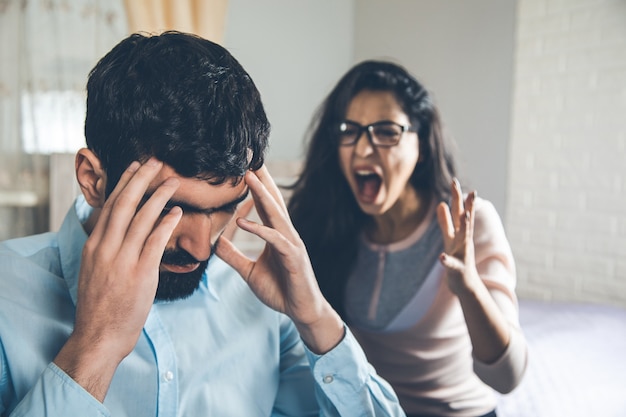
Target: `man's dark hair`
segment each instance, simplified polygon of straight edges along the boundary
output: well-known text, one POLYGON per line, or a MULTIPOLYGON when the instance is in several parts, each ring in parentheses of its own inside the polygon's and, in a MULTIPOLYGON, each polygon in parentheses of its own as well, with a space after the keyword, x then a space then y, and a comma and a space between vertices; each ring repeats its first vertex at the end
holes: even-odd
POLYGON ((191 34, 170 31, 154 36, 134 34, 123 40, 98 62, 89 75, 87 86, 87 108, 85 131, 87 145, 99 158, 107 174, 107 195, 111 192, 125 169, 133 160, 144 161, 153 156, 170 166, 181 176, 208 180, 213 184, 220 184, 227 180, 239 181, 248 169, 259 169, 263 163, 269 132, 269 124, 257 89, 249 75, 229 52, 218 44, 191 34))

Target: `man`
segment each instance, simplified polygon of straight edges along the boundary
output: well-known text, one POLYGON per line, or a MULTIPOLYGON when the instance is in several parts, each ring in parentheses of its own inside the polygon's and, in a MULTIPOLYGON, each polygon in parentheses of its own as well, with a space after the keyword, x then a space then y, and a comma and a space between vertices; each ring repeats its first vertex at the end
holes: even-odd
POLYGON ((76 154, 76 175, 83 195, 69 212, 59 232, 6 241, 0 247, 0 354, 0 414, 4 416, 215 416, 404 415, 390 386, 377 376, 342 321, 320 293, 304 246, 292 225, 280 193, 263 164, 269 128, 257 88, 238 62, 223 48, 199 37, 168 31, 158 36, 133 35, 119 43, 91 71, 87 86, 86 147, 76 154), (240 203, 251 193, 263 225, 237 218, 237 226, 266 240, 265 250, 254 262, 244 256, 222 235, 240 203))

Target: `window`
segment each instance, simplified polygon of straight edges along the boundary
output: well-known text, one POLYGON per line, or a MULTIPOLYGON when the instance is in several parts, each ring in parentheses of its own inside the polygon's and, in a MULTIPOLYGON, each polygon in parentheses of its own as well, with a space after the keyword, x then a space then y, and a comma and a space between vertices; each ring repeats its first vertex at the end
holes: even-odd
POLYGON ((84 123, 86 107, 86 96, 84 92, 70 91, 22 92, 21 101, 21 111, 22 117, 21 128, 23 140, 23 150, 28 153, 39 153, 48 154, 53 153, 74 152, 85 145, 84 132, 84 123))

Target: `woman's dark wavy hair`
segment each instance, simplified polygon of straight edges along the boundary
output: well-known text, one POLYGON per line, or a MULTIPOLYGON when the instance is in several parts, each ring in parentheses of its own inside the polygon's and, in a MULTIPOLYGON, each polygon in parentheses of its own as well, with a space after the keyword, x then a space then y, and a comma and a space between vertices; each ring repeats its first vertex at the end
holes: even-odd
POLYGON ((248 169, 259 169, 263 163, 270 127, 257 89, 249 75, 229 52, 217 44, 194 35, 169 30, 157 36, 132 35, 122 41, 98 62, 89 75, 87 86, 87 109, 85 127, 87 146, 99 157, 107 174, 107 195, 111 192, 123 172, 133 160, 146 161, 151 155, 171 166, 181 176, 206 180, 216 185, 228 180, 239 182, 248 169))
POLYGON ((357 256, 358 238, 368 217, 361 211, 341 170, 338 157, 338 126, 344 120, 349 102, 362 90, 392 92, 418 134, 421 157, 414 169, 410 181, 417 191, 425 197, 446 201, 449 197, 450 184, 456 173, 451 148, 443 134, 440 116, 430 93, 403 67, 390 62, 368 60, 357 64, 342 77, 319 108, 309 128, 307 135, 308 146, 302 172, 296 182, 290 187, 293 192, 288 204, 291 218, 306 246, 322 292, 337 311, 345 318, 343 304, 346 281, 357 256))

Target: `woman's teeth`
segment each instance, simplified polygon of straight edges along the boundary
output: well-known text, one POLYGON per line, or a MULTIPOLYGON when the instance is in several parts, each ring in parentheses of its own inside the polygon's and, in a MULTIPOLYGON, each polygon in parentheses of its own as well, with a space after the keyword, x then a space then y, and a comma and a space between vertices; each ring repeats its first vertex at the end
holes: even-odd
POLYGON ((357 184, 359 193, 358 198, 362 201, 368 203, 374 202, 382 184, 382 179, 377 173, 371 170, 355 170, 355 177, 357 184))

